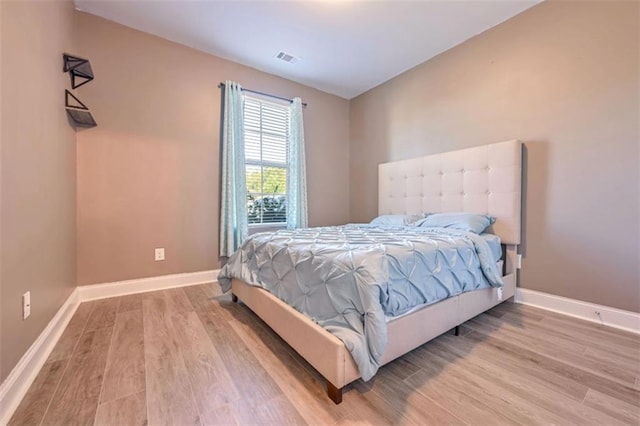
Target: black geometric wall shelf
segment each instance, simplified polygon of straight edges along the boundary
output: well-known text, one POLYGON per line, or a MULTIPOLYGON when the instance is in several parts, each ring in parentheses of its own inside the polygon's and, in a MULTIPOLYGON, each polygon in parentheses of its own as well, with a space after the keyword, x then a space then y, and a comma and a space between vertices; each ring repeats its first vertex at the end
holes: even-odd
POLYGON ((71 125, 75 128, 90 128, 98 126, 91 113, 87 110, 74 109, 70 108, 66 108, 67 115, 69 119, 71 125))
POLYGON ((89 82, 95 78, 89 61, 86 59, 78 57, 65 53, 63 55, 63 71, 71 73, 70 74, 72 89, 75 89, 89 82))
MULTIPOLYGON (((83 103, 69 91, 65 89, 65 106, 67 115, 69 122, 75 129, 80 128, 89 128, 97 126, 97 124, 91 113, 84 103, 83 103)), ((93 80, 94 77, 90 62, 86 59, 65 53, 63 55, 63 72, 69 72, 71 80, 72 89, 75 89, 93 80)))
POLYGON ((89 128, 97 126, 97 124, 94 119, 88 108, 77 98, 73 94, 67 90, 65 90, 65 105, 68 118, 71 125, 75 128, 89 128))
POLYGON ((67 72, 73 68, 87 61, 86 59, 77 57, 66 53, 63 53, 63 72, 67 72))
POLYGON ((88 108, 77 98, 70 92, 67 90, 65 90, 65 107, 84 110, 88 110, 88 108))

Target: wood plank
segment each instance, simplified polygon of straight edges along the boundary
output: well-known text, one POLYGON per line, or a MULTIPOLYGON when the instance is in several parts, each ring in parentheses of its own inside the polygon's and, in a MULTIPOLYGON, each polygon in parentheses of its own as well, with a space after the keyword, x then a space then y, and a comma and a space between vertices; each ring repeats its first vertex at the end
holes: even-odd
POLYGON ((196 286, 200 288, 204 291, 204 293, 210 298, 216 298, 224 295, 220 286, 218 282, 211 282, 213 283, 209 283, 196 286))
POLYGON ((130 395, 139 393, 145 390, 144 328, 142 310, 137 310, 123 312, 118 314, 116 319, 111 347, 109 352, 102 389, 101 403, 103 403, 130 395))
POLYGON ((242 426, 243 422, 239 421, 236 415, 236 412, 239 406, 240 400, 227 404, 216 407, 216 409, 206 413, 207 419, 202 421, 202 425, 226 425, 224 426, 237 425, 242 426))
POLYGON ((230 324, 245 344, 252 352, 289 400, 296 407, 307 424, 333 424, 346 414, 341 405, 336 405, 324 395, 323 383, 316 380, 306 372, 304 368, 286 351, 282 349, 282 344, 273 344, 274 340, 270 339, 254 324, 242 323, 236 320, 229 320, 230 324))
MULTIPOLYGON (((282 390, 310 423, 319 423, 308 420, 309 412, 304 408, 300 408, 302 401, 297 402, 297 398, 309 397, 304 404, 320 405, 319 411, 314 414, 316 418, 327 416, 333 419, 343 418, 348 412, 345 404, 336 405, 327 396, 325 390, 326 380, 316 370, 265 323, 246 306, 231 302, 229 297, 225 295, 225 299, 217 299, 223 308, 228 322, 233 326, 245 343, 253 352, 282 390), (289 383, 289 377, 295 377, 295 382, 289 383), (293 388, 284 385, 284 383, 292 384, 293 388), (286 373, 278 370, 286 369, 286 373), (243 330, 242 334, 239 330, 243 330)), ((327 418, 327 422, 331 421, 327 418)))
POLYGON ((238 400, 234 406, 234 416, 239 420, 239 424, 246 425, 303 425, 307 424, 296 409, 284 395, 281 394, 264 403, 255 405, 250 400, 246 399, 238 400))
POLYGON ((95 302, 85 302, 80 304, 73 316, 47 360, 47 362, 50 362, 59 360, 70 359, 76 346, 77 345, 84 330, 87 322, 95 306, 95 302))
POLYGON ((43 424, 88 424, 93 423, 99 399, 113 328, 107 327, 91 331, 85 331, 66 369, 43 420, 43 424))
POLYGON ((365 388, 358 388, 363 382, 359 381, 354 383, 352 388, 343 393, 343 405, 349 408, 346 415, 335 424, 340 425, 352 425, 356 424, 365 425, 394 425, 401 424, 403 419, 401 414, 384 398, 375 392, 365 388))
POLYGON ((227 320, 234 319, 242 323, 251 324, 255 327, 260 336, 271 341, 270 346, 276 345, 284 351, 288 353, 295 361, 307 371, 309 375, 315 378, 321 383, 325 383, 325 378, 319 373, 301 356, 274 331, 248 307, 242 303, 231 302, 230 292, 216 299, 216 303, 218 303, 222 309, 218 310, 227 320))
POLYGON ((471 395, 467 395, 463 390, 455 386, 456 381, 451 381, 446 375, 434 374, 425 370, 421 369, 404 380, 408 386, 449 411, 452 412, 466 424, 474 425, 478 424, 495 425, 507 425, 514 424, 513 420, 503 415, 499 410, 495 410, 495 407, 491 407, 471 395))
POLYGON ((567 333, 578 334, 578 333, 588 335, 595 339, 605 339, 613 344, 625 346, 631 349, 637 349, 640 344, 640 335, 616 328, 556 313, 545 311, 545 315, 541 323, 565 330, 567 333))
POLYGON ((465 326, 500 339, 511 342, 557 360, 564 359, 571 359, 583 369, 615 381, 626 386, 632 386, 635 379, 635 374, 613 363, 586 357, 582 354, 586 351, 586 346, 578 344, 530 327, 526 328, 526 332, 511 325, 497 322, 495 318, 487 315, 481 315, 465 323, 465 326))
POLYGON ((167 305, 169 310, 175 312, 190 311, 194 310, 192 306, 183 289, 184 288, 173 288, 162 291, 162 293, 167 300, 167 305))
POLYGON ((109 327, 113 327, 120 302, 120 297, 110 298, 93 301, 95 305, 87 322, 85 329, 87 331, 95 330, 100 328, 109 327))
POLYGON ((463 367, 458 363, 451 363, 438 355, 427 351, 423 346, 410 354, 414 363, 419 363, 429 378, 440 374, 454 385, 459 392, 463 392, 469 397, 493 408, 494 413, 499 413, 514 422, 520 424, 563 424, 562 417, 533 403, 527 398, 505 391, 501 383, 492 380, 488 380, 463 367))
POLYGON ((543 318, 560 318, 565 317, 570 318, 573 320, 582 321, 584 320, 579 320, 573 317, 568 317, 559 313, 552 311, 528 305, 517 303, 503 303, 497 306, 499 306, 510 312, 519 313, 523 315, 535 315, 537 316, 542 315, 543 318))
POLYGON ((499 390, 491 387, 485 389, 469 375, 456 370, 453 365, 449 365, 438 358, 427 355, 419 349, 407 354, 414 362, 424 367, 419 371, 404 381, 420 392, 427 395, 432 396, 442 403, 456 408, 456 414, 472 424, 480 423, 485 424, 525 424, 540 423, 526 411, 522 411, 519 407, 504 399, 499 390), (451 401, 446 402, 447 398, 451 401))
POLYGON ((104 403, 99 405, 97 411, 94 426, 147 426, 147 420, 146 397, 144 391, 135 394, 131 394, 127 396, 104 403))
MULTIPOLYGON (((611 351, 607 351, 599 347, 590 347, 592 348, 587 348, 583 354, 584 358, 597 363, 609 363, 614 365, 618 368, 628 371, 631 375, 635 376, 640 375, 640 352, 636 354, 630 354, 629 352, 623 353, 619 353, 611 351)), ((632 377, 629 379, 633 381, 632 377)))
POLYGON ((213 298, 208 295, 206 291, 208 287, 204 285, 198 285, 185 287, 183 289, 193 309, 197 311, 204 310, 209 310, 214 309, 214 303, 213 298))
POLYGON ((216 310, 228 320, 235 319, 243 323, 248 322, 253 324, 261 330, 264 335, 269 335, 278 342, 277 344, 290 354, 293 359, 297 360, 300 365, 312 376, 317 378, 323 384, 325 380, 317 371, 274 331, 252 311, 248 307, 242 303, 232 302, 230 292, 215 299, 215 303, 217 303, 221 309, 216 310))
POLYGON ((142 294, 131 294, 133 295, 128 295, 120 297, 120 302, 118 310, 118 313, 121 313, 136 310, 142 310, 142 294))
POLYGON ((481 326, 485 332, 508 333, 517 335, 519 343, 523 338, 524 331, 530 346, 534 344, 543 348, 554 350, 560 350, 569 351, 576 354, 584 352, 589 345, 570 340, 565 336, 559 336, 555 333, 536 327, 537 322, 524 319, 520 322, 516 324, 504 319, 508 314, 500 319, 484 314, 481 314, 463 324, 471 328, 481 326))
POLYGON ((146 393, 149 424, 158 425, 178 424, 183 425, 200 425, 199 414, 193 396, 183 358, 179 348, 179 341, 172 321, 170 317, 170 308, 168 300, 163 292, 155 292, 143 294, 144 349, 145 357, 146 393))
POLYGON ((65 369, 69 360, 60 360, 45 363, 9 422, 9 426, 28 425, 40 424, 44 416, 49 403, 63 375, 65 369))
POLYGON ((232 372, 232 379, 236 387, 243 397, 256 405, 263 404, 282 393, 278 386, 234 330, 229 326, 223 314, 217 311, 201 311, 197 313, 209 337, 229 371, 232 372))
POLYGON ((477 332, 472 332, 464 337, 468 339, 485 344, 490 345, 502 351, 508 352, 516 356, 534 363, 540 366, 551 373, 566 377, 579 382, 588 387, 636 406, 640 407, 640 393, 635 389, 628 386, 622 385, 602 375, 580 368, 580 366, 573 364, 570 359, 562 361, 543 355, 531 350, 526 346, 521 346, 504 339, 500 339, 489 335, 483 335, 477 332))
POLYGON ((222 420, 218 411, 219 407, 227 407, 241 399, 241 395, 238 391, 231 376, 218 352, 210 340, 200 320, 195 312, 183 312, 172 313, 172 321, 174 325, 180 350, 184 359, 187 377, 190 382, 201 420, 205 424, 217 423, 222 420))
MULTIPOLYGON (((526 337, 522 335, 522 330, 509 325, 498 324, 490 317, 479 317, 464 324, 474 329, 481 327, 483 332, 490 333, 494 337, 506 339, 558 360, 565 359, 571 359, 582 368, 619 382, 627 386, 632 385, 635 378, 636 369, 630 370, 624 365, 615 363, 613 358, 586 356, 585 353, 595 348, 587 348, 588 343, 581 344, 569 336, 562 333, 556 333, 552 330, 539 329, 534 326, 527 325, 526 337), (483 319, 479 323, 479 318, 483 319)), ((632 351, 627 348, 626 353, 632 355, 632 351)))
POLYGON ((443 339, 451 350, 457 351, 460 355, 473 354, 482 358, 483 362, 497 367, 503 370, 508 374, 515 374, 524 376, 529 380, 540 384, 549 388, 550 394, 558 394, 571 398, 576 401, 582 402, 588 390, 587 386, 580 382, 549 371, 532 360, 517 356, 512 353, 506 351, 502 351, 490 345, 480 344, 464 337, 460 337, 452 339, 442 336, 438 339, 443 339))
MULTIPOLYGON (((565 342, 583 346, 588 350, 599 351, 625 358, 638 364, 640 357, 640 338, 639 336, 636 343, 625 338, 622 345, 618 338, 594 327, 585 327, 578 330, 572 330, 565 327, 558 327, 558 324, 552 324, 542 321, 533 321, 526 317, 518 318, 518 326, 525 325, 532 329, 543 333, 548 336, 552 336, 565 342)), ((513 323, 513 313, 506 313, 501 319, 509 324, 513 323)))
POLYGON ((394 421, 403 423, 420 424, 454 425, 465 424, 465 422, 455 414, 424 394, 419 392, 394 375, 392 369, 383 367, 379 370, 377 375, 368 383, 359 381, 353 386, 361 391, 368 390, 364 394, 366 399, 376 393, 379 398, 372 399, 371 403, 377 403, 381 399, 386 400, 388 404, 392 406, 397 415, 394 421))
POLYGON ((632 405, 611 397, 607 395, 594 390, 590 389, 585 397, 584 404, 587 406, 592 407, 624 423, 632 425, 640 425, 640 411, 637 406, 632 405))
POLYGON ((412 362, 406 357, 401 357, 382 367, 387 372, 391 374, 398 379, 402 381, 419 371, 421 368, 412 362))
POLYGON ((454 339, 446 335, 441 338, 431 342, 423 347, 428 353, 438 356, 450 363, 454 363, 462 368, 475 375, 496 384, 505 391, 523 398, 541 408, 560 416, 570 423, 578 424, 585 422, 592 424, 611 424, 616 423, 615 419, 590 407, 583 406, 582 401, 578 401, 560 394, 556 394, 553 399, 548 397, 550 388, 524 374, 503 371, 504 369, 486 362, 484 358, 472 352, 461 353, 452 348, 452 344, 447 344, 454 339))

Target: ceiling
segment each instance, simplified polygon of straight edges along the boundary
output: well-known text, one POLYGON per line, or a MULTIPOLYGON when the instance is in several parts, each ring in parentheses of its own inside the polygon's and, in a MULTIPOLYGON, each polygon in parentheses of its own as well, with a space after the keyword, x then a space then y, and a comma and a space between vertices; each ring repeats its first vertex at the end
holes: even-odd
POLYGON ((74 0, 78 9, 197 49, 349 99, 354 97, 502 22, 536 4, 542 0, 400 1, 344 1, 336 0, 314 1, 212 1, 74 0), (301 59, 295 63, 287 63, 275 57, 282 50, 301 59))

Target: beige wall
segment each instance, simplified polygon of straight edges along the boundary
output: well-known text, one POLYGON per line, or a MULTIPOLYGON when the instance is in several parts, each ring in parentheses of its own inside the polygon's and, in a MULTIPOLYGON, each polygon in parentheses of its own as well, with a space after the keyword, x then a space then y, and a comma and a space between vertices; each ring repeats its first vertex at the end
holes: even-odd
POLYGON ((299 96, 310 106, 304 112, 308 167, 309 219, 311 225, 345 223, 349 217, 349 104, 346 100, 143 33, 88 14, 78 13, 79 54, 90 58, 96 77, 93 82, 79 89, 80 97, 91 108, 99 127, 78 133, 78 283, 88 284, 218 268, 218 218, 220 91, 217 86, 220 81, 233 80, 249 88, 288 97, 299 96), (165 247, 165 262, 153 262, 154 247, 165 247))
POLYGON ((351 157, 350 161, 351 221, 366 221, 375 216, 377 209, 377 163, 517 138, 525 142, 525 220, 521 285, 526 288, 638 312, 640 308, 640 284, 638 272, 638 243, 639 45, 639 4, 635 2, 545 2, 435 58, 356 98, 351 103, 351 157))
POLYGON ((1 198, 0 300, 0 382, 4 380, 20 358, 49 322, 76 285, 76 153, 75 134, 67 122, 64 106, 64 89, 69 87, 69 79, 62 71, 62 53, 73 49, 71 34, 74 13, 72 2, 13 2, 1 1, 0 5, 1 81, 1 198), (32 305, 31 316, 23 322, 21 294, 31 291, 32 305))

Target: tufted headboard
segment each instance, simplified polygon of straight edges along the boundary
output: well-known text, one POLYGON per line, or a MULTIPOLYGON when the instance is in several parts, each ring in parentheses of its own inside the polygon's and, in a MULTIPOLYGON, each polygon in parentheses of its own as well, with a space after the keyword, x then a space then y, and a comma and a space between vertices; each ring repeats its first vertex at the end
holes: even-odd
POLYGON ((501 238, 503 244, 520 244, 521 234, 521 176, 522 161, 521 142, 516 140, 486 145, 379 165, 379 214, 400 214, 454 212, 467 212, 493 215, 498 219, 493 226, 493 232, 501 238))

